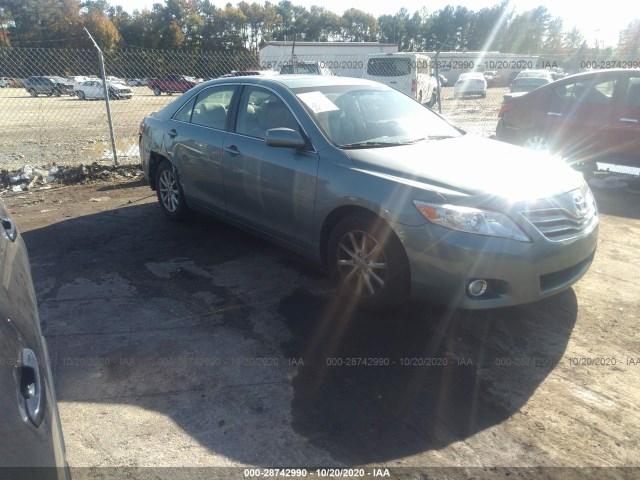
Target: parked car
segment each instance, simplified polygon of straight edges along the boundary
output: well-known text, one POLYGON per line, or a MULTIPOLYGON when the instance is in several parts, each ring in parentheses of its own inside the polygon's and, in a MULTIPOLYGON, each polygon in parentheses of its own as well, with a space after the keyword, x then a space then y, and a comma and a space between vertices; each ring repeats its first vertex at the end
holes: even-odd
POLYGON ((510 92, 528 92, 547 84, 551 83, 555 80, 550 70, 524 70, 518 74, 510 85, 510 92))
POLYGON ((494 87, 499 86, 500 83, 502 78, 498 71, 484 71, 483 75, 487 83, 487 87, 494 87))
POLYGON ((313 76, 220 78, 200 85, 141 122, 139 141, 143 170, 164 214, 174 220, 188 219, 191 209, 206 212, 323 264, 340 283, 347 300, 371 309, 393 307, 411 294, 474 309, 508 306, 533 301, 561 292, 579 279, 590 267, 597 243, 598 213, 593 196, 581 175, 557 158, 464 133, 421 104, 392 88, 365 79, 313 76))
POLYGON ((332 76, 333 72, 322 62, 297 61, 281 66, 279 73, 282 74, 300 74, 319 75, 332 76))
POLYGON ((549 150, 562 155, 573 161, 592 163, 596 160, 609 159, 623 164, 640 165, 640 69, 618 69, 593 71, 569 76, 528 93, 506 94, 500 111, 496 134, 497 139, 535 149, 549 150))
POLYGON ((0 291, 0 452, 0 470, 3 478, 70 479, 65 451, 50 363, 45 339, 42 334, 33 284, 26 247, 2 200, 0 198, 0 214, 2 226, 0 233, 0 276, 2 280, 0 291))
POLYGON ((147 84, 149 88, 153 90, 155 95, 160 95, 164 93, 171 95, 174 93, 183 93, 197 85, 196 81, 191 77, 187 77, 182 75, 172 74, 163 79, 153 78, 149 78, 147 84))
MULTIPOLYGON (((83 100, 88 99, 104 99, 104 87, 101 79, 89 80, 76 85, 74 88, 75 93, 79 99, 83 100)), ((112 82, 107 82, 107 89, 110 99, 131 99, 133 95, 133 92, 129 86, 120 83, 112 82)))
POLYGON ((0 77, 0 88, 7 88, 9 85, 9 79, 6 77, 0 77))
POLYGON ((468 72, 460 75, 454 86, 454 98, 459 98, 470 95, 478 95, 482 98, 486 98, 487 82, 483 74, 479 72, 468 72))
POLYGON ((89 77, 83 76, 70 76, 66 78, 67 82, 68 83, 74 85, 74 86, 85 81, 89 80, 89 77))
POLYGON ((126 84, 130 86, 142 86, 146 85, 146 82, 139 78, 131 78, 126 80, 126 84))
POLYGON ((70 83, 64 78, 56 76, 33 76, 24 80, 24 87, 31 96, 36 97, 41 94, 52 96, 60 96, 63 94, 74 95, 73 84, 70 83))

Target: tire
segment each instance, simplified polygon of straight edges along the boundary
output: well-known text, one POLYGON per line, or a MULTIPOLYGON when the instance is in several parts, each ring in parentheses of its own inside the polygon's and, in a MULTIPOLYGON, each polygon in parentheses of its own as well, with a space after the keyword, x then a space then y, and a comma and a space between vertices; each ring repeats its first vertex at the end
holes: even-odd
POLYGON ((428 105, 429 108, 433 108, 435 105, 437 101, 437 96, 435 90, 432 94, 430 99, 427 105, 428 105))
POLYGON ((78 90, 77 95, 80 100, 86 100, 86 97, 84 92, 83 91, 79 91, 78 90))
POLYGON ((342 219, 331 232, 327 245, 327 259, 330 275, 339 283, 340 293, 352 299, 361 307, 371 310, 387 310, 400 304, 408 296, 410 275, 407 258, 403 246, 393 231, 380 219, 362 214, 355 214, 342 219))
POLYGON ((154 87, 153 91, 156 96, 160 96, 162 92, 159 87, 154 87))
POLYGON ((53 96, 58 97, 62 96, 61 95, 61 90, 58 89, 54 89, 52 93, 53 93, 53 96))
POLYGON ((486 98, 486 94, 487 96, 486 92, 484 92, 481 94, 481 98, 486 98))
POLYGON ((550 151, 550 144, 545 134, 536 131, 534 131, 526 135, 522 143, 522 146, 529 149, 537 151, 550 151))
POLYGON ((167 91, 167 95, 170 96, 174 95, 173 94, 173 92, 171 91, 167 91))
POLYGON ((173 165, 169 161, 165 160, 160 164, 156 173, 156 191, 160 206, 167 217, 175 221, 183 221, 189 218, 191 213, 186 203, 178 178, 177 172, 173 165))
POLYGON ((37 97, 38 95, 36 91, 33 88, 29 90, 29 94, 33 97, 37 97))

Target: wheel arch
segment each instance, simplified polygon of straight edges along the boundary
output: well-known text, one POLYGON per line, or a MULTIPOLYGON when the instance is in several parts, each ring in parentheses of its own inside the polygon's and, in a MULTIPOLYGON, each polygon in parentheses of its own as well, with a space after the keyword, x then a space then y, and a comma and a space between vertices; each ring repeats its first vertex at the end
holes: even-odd
MULTIPOLYGON (((401 246, 402 243, 395 230, 390 226, 386 220, 376 213, 369 209, 358 205, 345 205, 336 208, 328 214, 323 223, 320 233, 318 245, 322 266, 326 269, 328 268, 327 257, 327 249, 330 235, 337 224, 345 218, 354 215, 360 215, 368 217, 389 229, 401 246)), ((403 251, 406 258, 406 252, 403 245, 403 251)))
POLYGON ((167 161, 173 165, 170 159, 156 152, 152 151, 150 155, 149 166, 149 177, 148 179, 151 189, 155 191, 156 189, 156 174, 159 166, 163 161, 167 161))

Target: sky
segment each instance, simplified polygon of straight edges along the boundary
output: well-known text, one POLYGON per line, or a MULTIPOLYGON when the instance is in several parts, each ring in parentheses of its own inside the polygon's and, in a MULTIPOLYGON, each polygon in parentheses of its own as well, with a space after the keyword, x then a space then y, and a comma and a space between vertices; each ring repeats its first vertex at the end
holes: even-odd
MULTIPOLYGON (((579 28, 591 47, 597 41, 600 46, 617 46, 619 32, 628 26, 632 19, 640 18, 640 8, 633 12, 628 11, 634 3, 627 0, 607 0, 605 9, 602 2, 573 2, 566 0, 515 0, 510 3, 517 12, 523 12, 539 6, 545 6, 554 17, 558 16, 563 19, 565 31, 575 27, 579 28)), ((426 7, 429 14, 450 4, 455 6, 460 5, 472 10, 477 10, 498 4, 500 0, 402 0, 398 3, 392 2, 361 0, 292 0, 293 5, 301 5, 308 8, 313 5, 320 5, 338 14, 342 14, 346 9, 353 8, 360 9, 377 17, 384 14, 395 14, 402 6, 411 14, 426 7)), ((122 4, 126 11, 150 9, 154 3, 165 3, 157 0, 110 0, 110 4, 122 4)), ((240 0, 211 0, 216 6, 223 7, 228 3, 236 6, 240 0)), ((278 0, 271 0, 271 3, 278 3, 278 0)), ((260 0, 247 0, 251 3, 260 0)))

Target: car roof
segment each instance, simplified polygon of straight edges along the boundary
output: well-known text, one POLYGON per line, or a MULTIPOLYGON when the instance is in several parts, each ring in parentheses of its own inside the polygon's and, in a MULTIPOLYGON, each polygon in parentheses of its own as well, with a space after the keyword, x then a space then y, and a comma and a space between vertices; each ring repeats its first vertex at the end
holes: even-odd
POLYGON ((235 77, 231 77, 216 79, 205 83, 209 84, 237 83, 239 81, 248 84, 266 85, 273 84, 280 84, 290 89, 295 88, 315 87, 335 85, 344 85, 385 86, 380 83, 364 79, 358 78, 334 76, 308 75, 289 75, 261 76, 251 75, 253 76, 235 77))

